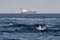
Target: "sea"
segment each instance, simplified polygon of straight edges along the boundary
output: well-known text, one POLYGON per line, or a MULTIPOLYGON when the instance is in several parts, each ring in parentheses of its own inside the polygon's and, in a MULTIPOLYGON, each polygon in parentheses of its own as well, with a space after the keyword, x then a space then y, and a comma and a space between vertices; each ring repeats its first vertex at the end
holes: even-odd
POLYGON ((56 14, 58 13, 41 13, 33 14, 29 14, 15 13, 0 13, 0 40, 60 40, 60 13, 56 14), (40 26, 41 26, 46 29, 43 30, 40 30, 36 28, 40 26))

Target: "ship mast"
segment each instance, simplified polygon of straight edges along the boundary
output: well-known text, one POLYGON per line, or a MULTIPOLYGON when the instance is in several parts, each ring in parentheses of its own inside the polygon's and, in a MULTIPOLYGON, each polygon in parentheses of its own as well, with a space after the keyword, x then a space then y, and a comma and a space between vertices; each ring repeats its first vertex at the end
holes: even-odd
POLYGON ((21 13, 23 9, 24 8, 20 8, 21 13))

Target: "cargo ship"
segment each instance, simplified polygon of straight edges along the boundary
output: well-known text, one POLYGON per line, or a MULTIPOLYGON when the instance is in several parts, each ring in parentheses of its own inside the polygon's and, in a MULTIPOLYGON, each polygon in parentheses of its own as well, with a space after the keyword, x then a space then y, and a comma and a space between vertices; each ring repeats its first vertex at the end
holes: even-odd
POLYGON ((20 12, 23 14, 36 14, 38 12, 31 10, 24 9, 20 12))

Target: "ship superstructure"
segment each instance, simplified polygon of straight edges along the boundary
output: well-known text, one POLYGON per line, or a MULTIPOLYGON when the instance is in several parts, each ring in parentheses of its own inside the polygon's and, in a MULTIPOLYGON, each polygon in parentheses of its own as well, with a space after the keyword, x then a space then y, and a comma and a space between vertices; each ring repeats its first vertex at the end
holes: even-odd
POLYGON ((23 9, 22 8, 21 13, 26 14, 24 13, 29 14, 34 14, 38 12, 28 9, 30 10, 26 9, 23 9))

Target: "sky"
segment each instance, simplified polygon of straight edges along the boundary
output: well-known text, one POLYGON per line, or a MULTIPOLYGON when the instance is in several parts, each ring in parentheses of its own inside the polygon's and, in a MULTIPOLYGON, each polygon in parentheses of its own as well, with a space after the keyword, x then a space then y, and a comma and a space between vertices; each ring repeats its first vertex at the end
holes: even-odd
POLYGON ((0 13, 20 13, 21 12, 20 8, 33 10, 41 13, 60 13, 60 0, 0 0, 0 13))

